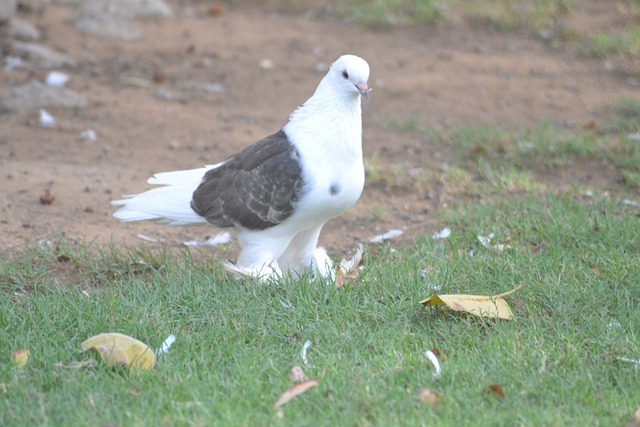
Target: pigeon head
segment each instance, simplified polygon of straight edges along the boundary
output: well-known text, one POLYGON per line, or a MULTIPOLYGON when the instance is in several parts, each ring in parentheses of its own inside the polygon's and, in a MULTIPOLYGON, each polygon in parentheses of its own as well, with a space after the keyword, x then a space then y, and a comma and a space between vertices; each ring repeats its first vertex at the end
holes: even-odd
POLYGON ((311 126, 310 122, 316 123, 319 119, 331 123, 335 118, 335 114, 342 115, 346 113, 358 115, 357 119, 353 122, 353 126, 361 127, 361 97, 367 98, 370 91, 367 84, 370 72, 369 66, 365 60, 357 56, 351 55, 343 55, 332 64, 326 75, 322 78, 313 95, 300 107, 291 114, 285 131, 291 131, 296 126, 293 122, 300 124, 305 130, 311 126))
POLYGON ((329 75, 332 82, 341 88, 347 93, 359 94, 366 98, 371 90, 367 84, 370 72, 369 64, 363 59, 354 55, 343 55, 332 64, 329 75))

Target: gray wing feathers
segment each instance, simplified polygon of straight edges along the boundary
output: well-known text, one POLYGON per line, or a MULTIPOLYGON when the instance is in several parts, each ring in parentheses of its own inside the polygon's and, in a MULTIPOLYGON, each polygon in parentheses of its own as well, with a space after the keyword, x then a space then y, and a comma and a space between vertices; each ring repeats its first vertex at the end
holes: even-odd
POLYGON ((227 160, 220 166, 207 172, 193 195, 191 206, 194 211, 215 226, 222 227, 237 226, 254 230, 267 228, 279 224, 292 214, 295 203, 300 197, 300 192, 303 186, 298 151, 288 140, 284 131, 280 131, 260 141, 227 160))

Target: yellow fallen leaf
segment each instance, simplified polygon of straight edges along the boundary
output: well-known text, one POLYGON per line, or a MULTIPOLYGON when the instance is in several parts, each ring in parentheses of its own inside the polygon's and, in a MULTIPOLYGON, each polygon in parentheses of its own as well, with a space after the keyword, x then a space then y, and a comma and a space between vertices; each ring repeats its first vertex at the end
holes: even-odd
POLYGON ((503 297, 511 294, 525 286, 521 284, 512 290, 504 293, 493 296, 468 295, 462 294, 440 295, 434 295, 422 301, 421 304, 428 307, 441 306, 445 306, 455 311, 464 312, 480 317, 491 318, 499 318, 509 320, 513 319, 513 313, 503 297))
POLYGON ((25 367, 29 360, 30 355, 30 351, 27 349, 17 349, 19 350, 15 350, 12 354, 12 358, 13 362, 16 367, 21 368, 25 367))
POLYGON ((99 354, 102 360, 111 365, 115 365, 120 366, 125 365, 129 366, 133 369, 139 369, 150 370, 155 366, 156 360, 154 352, 144 343, 136 339, 126 335, 118 333, 103 333, 88 339, 81 344, 85 350, 93 349, 99 354))
POLYGON ((273 406, 275 409, 279 408, 287 403, 296 397, 304 393, 310 389, 318 385, 318 380, 312 379, 297 384, 285 391, 276 402, 273 406))
POLYGON ((100 355, 101 359, 108 363, 110 365, 120 366, 124 366, 129 365, 131 361, 122 347, 115 345, 94 345, 92 348, 100 355))

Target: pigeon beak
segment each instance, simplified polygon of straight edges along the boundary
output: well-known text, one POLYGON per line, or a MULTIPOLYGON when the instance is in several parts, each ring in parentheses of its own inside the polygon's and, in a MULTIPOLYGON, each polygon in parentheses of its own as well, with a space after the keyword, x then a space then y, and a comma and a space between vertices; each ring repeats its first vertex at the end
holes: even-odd
POLYGON ((363 97, 367 99, 369 98, 369 92, 373 89, 369 89, 367 85, 367 83, 363 82, 355 85, 358 90, 363 97))

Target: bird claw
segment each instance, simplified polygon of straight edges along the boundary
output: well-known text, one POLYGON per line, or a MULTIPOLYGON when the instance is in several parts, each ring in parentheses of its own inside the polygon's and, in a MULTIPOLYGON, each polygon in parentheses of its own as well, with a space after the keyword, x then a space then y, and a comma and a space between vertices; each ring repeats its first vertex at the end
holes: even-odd
POLYGON ((321 277, 329 279, 333 282, 335 280, 336 270, 334 263, 330 258, 324 248, 319 247, 314 250, 313 255, 311 261, 311 269, 314 278, 321 277))
POLYGON ((223 261, 223 268, 229 273, 233 274, 238 279, 243 278, 250 279, 254 279, 262 283, 267 283, 282 277, 282 273, 276 261, 274 259, 272 262, 259 268, 249 268, 237 265, 228 261, 223 261))
MULTIPOLYGON (((359 274, 358 268, 362 260, 363 250, 362 245, 359 245, 355 254, 349 261, 344 259, 339 263, 334 263, 330 258, 324 248, 316 248, 313 252, 311 259, 311 263, 304 270, 312 273, 312 279, 321 278, 335 284, 336 288, 340 288, 344 286, 346 282, 355 279, 359 274)), ((228 261, 223 262, 224 269, 229 273, 234 275, 236 279, 252 279, 264 284, 276 281, 283 278, 283 274, 276 259, 259 267, 244 267, 228 261)), ((294 270, 288 270, 294 278, 300 278, 299 273, 294 270)))

